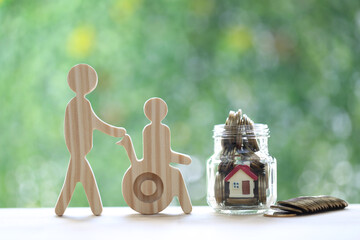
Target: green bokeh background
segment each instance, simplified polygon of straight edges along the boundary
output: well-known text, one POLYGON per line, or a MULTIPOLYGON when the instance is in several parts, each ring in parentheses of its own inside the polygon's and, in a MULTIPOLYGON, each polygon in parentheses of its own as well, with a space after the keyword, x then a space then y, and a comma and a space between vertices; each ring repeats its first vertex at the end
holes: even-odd
MULTIPOLYGON (((50 1, 23 1, 0 0, 0 207, 53 207, 62 186, 70 156, 64 143, 63 126, 64 112, 68 101, 74 96, 66 81, 68 71, 74 64, 87 63, 94 67, 100 77, 97 89, 88 96, 96 113, 105 121, 113 125, 125 127, 133 139, 138 156, 142 154, 141 130, 148 122, 142 111, 143 104, 148 98, 156 96, 165 99, 170 110, 164 122, 172 129, 172 149, 192 155, 193 165, 181 167, 194 205, 206 205, 206 161, 213 151, 212 127, 216 124, 223 123, 229 111, 240 108, 256 122, 268 124, 271 131, 270 153, 278 159, 278 200, 303 195, 331 194, 353 203, 360 202, 360 163, 358 157, 360 153, 359 139, 360 133, 360 2, 351 0, 307 1, 267 1, 163 0, 159 1, 133 0, 80 1, 76 0, 50 1)), ((104 206, 125 206, 121 191, 122 176, 130 164, 124 150, 114 143, 119 139, 94 131, 94 147, 88 157, 96 176, 104 206)), ((82 188, 78 185, 70 206, 87 206, 87 199, 82 188)))

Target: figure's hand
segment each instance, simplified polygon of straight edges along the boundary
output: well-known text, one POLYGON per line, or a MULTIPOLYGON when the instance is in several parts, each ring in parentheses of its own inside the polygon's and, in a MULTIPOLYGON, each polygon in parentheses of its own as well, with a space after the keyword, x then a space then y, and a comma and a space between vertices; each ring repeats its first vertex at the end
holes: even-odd
POLYGON ((114 137, 124 137, 126 133, 126 129, 125 129, 121 127, 116 127, 114 130, 114 137))
POLYGON ((122 137, 126 134, 126 130, 125 129, 121 127, 117 127, 106 123, 103 121, 93 112, 92 120, 93 126, 93 128, 97 129, 102 132, 111 136, 116 137, 122 137))
POLYGON ((180 164, 189 165, 191 163, 191 159, 188 155, 176 153, 177 152, 174 152, 172 153, 171 162, 180 164))
POLYGON ((183 158, 180 158, 180 164, 189 165, 192 161, 190 157, 186 155, 184 155, 183 158))
POLYGON ((123 146, 130 142, 131 142, 130 136, 126 134, 125 135, 120 141, 116 142, 117 145, 123 146))

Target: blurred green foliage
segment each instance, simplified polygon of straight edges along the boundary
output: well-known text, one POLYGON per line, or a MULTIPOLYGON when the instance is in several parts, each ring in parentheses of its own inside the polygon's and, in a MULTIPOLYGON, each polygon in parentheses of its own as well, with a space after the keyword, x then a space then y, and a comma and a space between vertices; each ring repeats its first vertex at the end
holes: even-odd
MULTIPOLYGON (((74 94, 68 87, 66 79, 69 68, 78 63, 87 63, 94 67, 100 77, 97 89, 88 96, 96 113, 105 121, 113 125, 125 127, 132 137, 139 157, 142 150, 141 130, 148 123, 141 108, 148 98, 158 96, 168 102, 169 112, 165 121, 172 130, 172 148, 176 151, 187 153, 193 157, 193 164, 182 168, 194 205, 206 205, 205 163, 213 151, 212 129, 215 124, 224 123, 229 110, 241 108, 256 122, 268 124, 271 131, 270 153, 278 159, 278 199, 284 199, 301 195, 330 194, 360 203, 360 164, 359 160, 360 112, 360 2, 351 0, 308 1, 267 1, 163 0, 159 1, 131 0, 81 1, 77 0, 49 1, 23 1, 0 0, 0 207, 53 207, 63 183, 69 158, 63 137, 63 123, 65 107, 74 94)), ((121 193, 121 179, 130 163, 123 149, 115 144, 116 139, 95 131, 93 151, 87 156, 96 175, 104 206, 126 206, 121 193)), ((70 206, 87 206, 87 201, 83 190, 78 185, 70 206)))

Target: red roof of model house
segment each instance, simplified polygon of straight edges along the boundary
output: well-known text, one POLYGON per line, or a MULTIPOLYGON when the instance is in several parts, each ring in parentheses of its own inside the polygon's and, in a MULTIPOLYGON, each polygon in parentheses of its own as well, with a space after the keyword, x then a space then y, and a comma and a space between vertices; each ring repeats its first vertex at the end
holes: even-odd
POLYGON ((240 169, 244 172, 250 177, 254 180, 258 180, 258 177, 251 171, 249 166, 245 165, 238 165, 225 177, 225 181, 229 181, 235 173, 239 171, 240 169))

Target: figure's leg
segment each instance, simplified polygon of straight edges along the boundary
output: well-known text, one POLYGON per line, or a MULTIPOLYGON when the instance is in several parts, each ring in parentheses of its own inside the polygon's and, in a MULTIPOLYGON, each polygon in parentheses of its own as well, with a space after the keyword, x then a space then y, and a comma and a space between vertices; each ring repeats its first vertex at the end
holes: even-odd
POLYGON ((74 191, 76 184, 79 180, 75 178, 73 171, 73 167, 71 163, 71 158, 70 161, 66 177, 60 194, 55 207, 55 212, 58 216, 62 216, 64 213, 70 201, 74 191))
POLYGON ((171 172, 176 175, 172 177, 172 178, 177 180, 178 184, 178 193, 175 193, 178 197, 179 202, 184 213, 189 214, 192 210, 192 206, 190 198, 183 178, 181 172, 177 169, 175 169, 171 172))
POLYGON ((95 177, 91 168, 87 160, 85 159, 83 167, 83 175, 82 175, 80 180, 82 183, 85 190, 90 207, 94 215, 99 216, 102 212, 103 209, 100 195, 95 178, 95 177))

